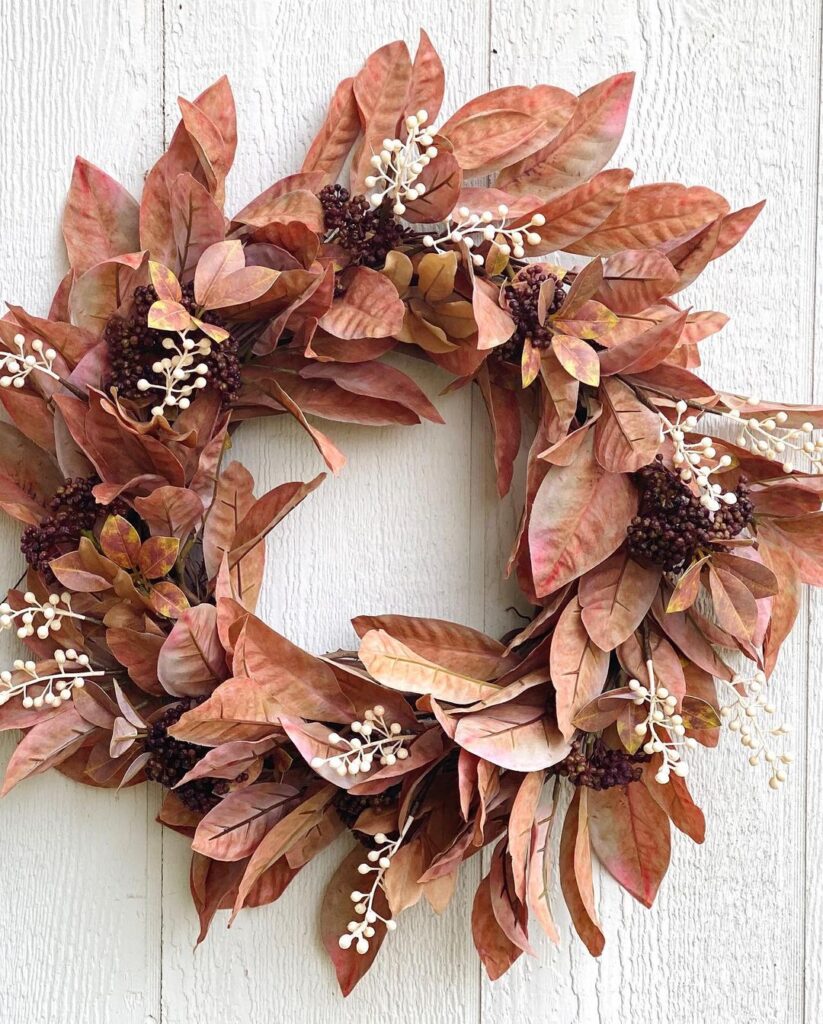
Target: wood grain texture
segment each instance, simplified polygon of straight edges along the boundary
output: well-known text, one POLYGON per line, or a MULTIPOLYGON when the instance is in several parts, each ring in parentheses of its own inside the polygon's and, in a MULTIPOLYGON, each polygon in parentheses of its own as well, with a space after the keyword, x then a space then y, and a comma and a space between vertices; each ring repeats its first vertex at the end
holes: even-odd
MULTIPOLYGON (((720 308, 733 317, 725 332, 708 344, 707 375, 718 384, 799 401, 812 399, 816 338, 823 336, 823 275, 815 275, 819 191, 820 13, 805 0, 788 0, 779 14, 762 0, 424 0, 411 5, 345 0, 128 0, 8 0, 0 5, 0 79, 3 87, 2 296, 42 312, 64 266, 57 221, 76 151, 135 188, 175 124, 177 94, 192 97, 221 73, 229 73, 238 103, 240 145, 227 199, 231 211, 298 164, 338 79, 355 71, 371 48, 426 27, 447 63, 448 91, 444 115, 487 87, 543 81, 579 90, 625 67, 639 72, 633 117, 618 157, 638 170, 637 181, 677 180, 714 186, 738 206, 768 196, 767 209, 743 246, 712 267, 686 297, 698 308, 720 308)), ((602 877, 600 906, 608 943, 600 962, 585 954, 558 905, 562 947, 542 944, 493 987, 483 980, 467 928, 472 893, 481 873, 479 858, 468 866, 452 908, 439 920, 420 907, 408 913, 371 973, 344 1005, 316 935, 320 893, 343 847, 312 864, 275 906, 243 914, 229 933, 218 919, 206 943, 195 951, 185 842, 153 825, 157 794, 146 789, 117 796, 82 789, 54 775, 24 784, 0 805, 0 1024, 142 1024, 277 1024, 361 1021, 550 1024, 815 1023, 823 1018, 823 987, 819 967, 823 945, 823 810, 817 771, 823 751, 823 712, 811 697, 823 671, 823 598, 810 600, 775 674, 776 701, 795 726, 796 769, 784 791, 774 795, 731 742, 698 758, 693 789, 709 814, 709 838, 700 850, 680 835, 656 908, 647 913, 602 877)), ((496 634, 516 624, 513 587, 501 580, 501 566, 516 525, 516 505, 496 502, 485 414, 476 395, 437 396, 446 379, 438 371, 404 360, 449 424, 383 430, 325 425, 351 460, 339 479, 329 480, 272 536, 261 612, 274 627, 315 652, 354 643, 347 619, 355 613, 406 612, 455 618, 496 634)), ((280 419, 243 426, 232 453, 251 467, 261 491, 287 479, 307 479, 320 469, 318 455, 293 423, 280 419)), ((19 529, 4 519, 0 532, 6 575, 17 577, 19 529)))
MULTIPOLYGON (((81 788, 54 773, 23 784, 4 800, 0 813, 0 1019, 5 1024, 52 1024, 68 1020, 93 1024, 160 1020, 160 834, 153 822, 157 796, 146 787, 117 795, 81 788)), ((142 170, 162 142, 161 89, 162 26, 156 9, 138 4, 111 4, 106 1, 35 0, 0 5, 0 77, 3 108, 0 130, 2 161, 0 276, 3 298, 44 316, 66 262, 58 225, 75 155, 79 153, 108 170, 132 189, 139 189, 142 170)), ((4 516, 0 525, 0 557, 5 584, 13 584, 22 570, 18 526, 4 516)), ((2 638, 3 666, 20 654, 5 633, 2 638)), ((5 763, 13 744, 5 733, 0 743, 0 756, 5 763)))

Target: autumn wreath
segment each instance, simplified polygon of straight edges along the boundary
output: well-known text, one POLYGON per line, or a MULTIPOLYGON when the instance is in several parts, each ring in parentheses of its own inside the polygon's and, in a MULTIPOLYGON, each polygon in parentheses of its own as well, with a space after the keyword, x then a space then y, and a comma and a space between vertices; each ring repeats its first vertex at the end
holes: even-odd
POLYGON ((592 888, 592 852, 631 895, 650 906, 669 862, 671 823, 700 843, 705 823, 685 784, 691 749, 715 744, 724 721, 778 789, 789 762, 765 687, 797 611, 801 583, 823 584, 820 408, 788 406, 717 391, 697 375, 699 342, 724 328, 725 315, 680 308, 674 297, 745 234, 763 204, 735 211, 713 190, 672 184, 633 186, 629 169, 605 170, 624 128, 634 76, 621 73, 577 96, 550 86, 495 89, 440 119, 443 68, 425 32, 413 61, 402 41, 384 46, 338 88, 300 170, 273 184, 230 219, 223 212, 224 185, 236 146, 234 106, 225 78, 188 103, 168 149, 149 172, 139 204, 101 170, 77 160, 62 224, 70 265, 45 318, 14 305, 0 322, 1 506, 22 523, 26 575, 0 606, 0 627, 13 629, 31 652, 0 675, 0 729, 23 731, 6 771, 4 790, 50 767, 86 784, 114 788, 153 780, 168 790, 158 820, 192 842, 191 889, 204 936, 216 911, 271 903, 309 860, 347 830, 355 842, 322 897, 322 935, 345 993, 366 971, 398 913, 424 896, 437 911, 449 903, 462 862, 494 844, 472 911, 473 939, 490 976, 497 978, 526 950, 529 910, 553 939, 551 860, 574 925, 592 954, 603 948, 592 888), (451 389, 477 383, 489 411, 499 492, 507 493, 527 422, 523 513, 509 567, 534 610, 529 622, 500 641, 455 623, 395 615, 355 618, 360 650, 319 658, 299 649, 255 616, 268 533, 321 482, 286 483, 256 498, 248 470, 226 458, 231 432, 243 419, 276 414, 295 418, 336 473, 344 457, 308 416, 380 426, 441 419, 412 379, 380 358, 392 349, 428 359, 452 374, 451 389))

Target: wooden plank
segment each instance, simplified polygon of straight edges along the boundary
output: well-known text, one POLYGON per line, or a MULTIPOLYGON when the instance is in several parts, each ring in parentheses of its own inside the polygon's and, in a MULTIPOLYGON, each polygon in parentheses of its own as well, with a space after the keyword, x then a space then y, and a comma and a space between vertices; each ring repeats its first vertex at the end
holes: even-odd
MULTIPOLYGON (((766 212, 743 245, 717 263, 683 296, 697 308, 720 308, 733 318, 723 335, 707 344, 706 374, 717 385, 799 401, 809 400, 813 365, 813 285, 819 67, 819 12, 803 2, 790 3, 776 19, 760 5, 698 2, 649 4, 630 0, 492 0, 492 85, 545 82, 579 91, 621 69, 638 72, 632 123, 616 160, 636 168, 638 184, 669 179, 714 186, 739 207, 768 196, 766 212)), ((775 678, 775 701, 797 728, 793 748, 801 765, 780 794, 768 790, 764 773, 747 767, 743 750, 726 735, 720 750, 695 757, 693 790, 707 812, 709 837, 701 850, 679 835, 674 842, 673 865, 653 912, 643 910, 606 878, 601 879, 600 907, 608 942, 602 959, 593 961, 573 936, 565 913, 558 913, 563 943, 558 951, 540 942, 538 960, 523 959, 500 984, 483 986, 483 1024, 593 1022, 611 1024, 626 1020, 801 1021, 802 1013, 804 865, 804 763, 808 755, 809 782, 816 783, 814 752, 804 752, 803 725, 806 716, 808 635, 804 617, 785 650, 775 678)), ((806 942, 809 974, 819 974, 821 899, 809 883, 816 916, 806 942)), ((808 1022, 821 1019, 819 979, 811 985, 808 1022)), ((819 860, 823 833, 816 827, 817 858, 810 852, 810 872, 819 860)), ((490 527, 502 536, 510 530, 511 512, 502 511, 508 526, 490 527)), ((499 621, 499 611, 490 607, 487 620, 499 621)))
MULTIPOLYGON (((471 397, 468 392, 437 399, 448 377, 418 362, 396 357, 436 402, 448 425, 376 430, 321 424, 351 459, 340 478, 327 481, 271 538, 262 613, 273 626, 315 652, 355 643, 348 619, 358 613, 386 611, 434 615, 482 625, 482 604, 476 601, 483 565, 471 563, 469 538, 473 503, 471 397)), ((305 871, 275 907, 244 913, 228 935, 218 920, 204 946, 192 957, 195 921, 189 905, 185 847, 173 837, 165 839, 164 896, 164 1022, 218 1018, 226 1024, 256 1020, 340 1021, 414 1016, 419 1023, 478 1020, 478 970, 469 932, 470 901, 479 865, 471 863, 453 906, 441 920, 421 907, 407 914, 372 971, 344 1005, 316 935, 322 888, 343 851, 342 845, 305 871)), ((423 23, 452 71, 446 110, 486 88, 486 5, 466 0, 446 6, 432 2, 407 10, 400 5, 375 5, 324 1, 312 4, 247 2, 212 5, 205 19, 199 6, 171 4, 166 10, 167 108, 171 119, 177 93, 191 96, 224 71, 229 74, 238 103, 240 144, 228 201, 229 210, 238 208, 267 184, 297 168, 338 80, 356 71, 371 49, 402 36, 413 47, 423 23)), ((295 424, 280 419, 242 427, 233 453, 253 470, 261 490, 287 479, 307 479, 321 468, 315 451, 295 424)))
MULTIPOLYGON (((117 794, 93 791, 53 774, 23 783, 0 804, 0 860, 3 878, 0 923, 0 1020, 139 1024, 159 1019, 160 930, 160 838, 157 826, 146 827, 156 799, 146 787, 117 794)), ((4 240, 0 255, 3 297, 43 316, 66 265, 58 221, 76 153, 80 153, 137 190, 144 170, 161 147, 161 26, 153 4, 111 4, 106 0, 40 0, 24 5, 3 5, 0 15, 0 93, 4 99, 0 133, 4 186, 0 193, 0 216, 4 240)), ((19 525, 4 517, 0 529, 0 556, 7 586, 20 575, 19 525)), ((20 653, 18 641, 2 636, 3 666, 20 653)), ((5 763, 14 745, 5 734, 0 745, 0 760, 5 763)))

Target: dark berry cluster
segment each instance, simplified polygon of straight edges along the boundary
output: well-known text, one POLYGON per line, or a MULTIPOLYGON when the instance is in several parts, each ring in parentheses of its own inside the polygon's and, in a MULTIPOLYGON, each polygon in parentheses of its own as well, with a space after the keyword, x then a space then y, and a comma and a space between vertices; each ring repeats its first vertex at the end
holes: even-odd
MULTIPOLYGON (((144 768, 148 779, 159 783, 166 788, 172 788, 207 753, 209 748, 181 741, 169 736, 168 730, 188 711, 202 703, 205 697, 185 698, 171 706, 149 726, 145 744, 146 751, 152 755, 144 768)), ((224 780, 205 778, 189 782, 174 791, 189 809, 201 813, 207 813, 228 789, 228 783, 224 780)), ((238 781, 244 781, 241 776, 238 781)))
POLYGON ((392 211, 391 202, 387 199, 374 210, 363 195, 351 196, 348 190, 338 184, 327 186, 320 191, 319 198, 323 208, 325 229, 329 240, 338 244, 350 254, 353 263, 373 268, 382 268, 389 252, 403 244, 410 237, 411 231, 396 220, 392 211))
POLYGON ((571 751, 554 769, 557 774, 569 780, 574 786, 585 786, 599 791, 617 786, 623 786, 640 779, 642 772, 642 765, 649 760, 649 756, 642 752, 631 754, 621 749, 610 749, 598 737, 592 743, 587 736, 573 742, 571 751))
POLYGON ((516 325, 514 334, 499 350, 501 357, 510 361, 519 361, 525 340, 529 339, 535 348, 542 349, 549 347, 551 340, 551 333, 539 320, 539 299, 541 288, 544 282, 550 280, 554 282, 554 292, 546 307, 546 316, 556 313, 564 302, 566 294, 558 278, 539 264, 535 264, 526 268, 518 274, 516 279, 506 286, 504 294, 508 310, 516 325))
POLYGON ((677 473, 667 468, 659 455, 655 461, 638 472, 636 478, 641 494, 639 511, 628 530, 628 545, 631 556, 659 565, 666 571, 677 571, 701 549, 723 550, 723 541, 736 537, 752 520, 753 508, 746 483, 742 480, 735 489, 736 503, 723 505, 713 514, 701 504, 699 499, 677 473))
POLYGON ((99 515, 106 512, 125 514, 128 510, 126 503, 119 499, 111 506, 98 505, 92 493, 92 487, 99 482, 97 477, 68 479, 55 493, 49 502, 48 513, 38 524, 26 527, 21 538, 21 550, 28 564, 43 575, 49 583, 55 581, 49 565, 52 560, 76 548, 84 531, 92 530, 99 515))
MULTIPOLYGON (((162 382, 160 376, 152 371, 152 365, 167 354, 161 345, 168 332, 148 328, 147 319, 150 308, 157 299, 157 293, 152 285, 139 287, 134 291, 132 313, 129 317, 112 316, 106 326, 104 333, 108 357, 108 372, 104 380, 104 389, 117 388, 119 396, 131 399, 146 397, 138 388, 138 381, 143 378, 154 384, 162 382)), ((231 336, 221 343, 212 343, 210 354, 202 358, 208 369, 206 376, 209 386, 220 393, 225 406, 236 398, 240 388, 240 368, 237 343, 231 336)), ((192 283, 183 286, 182 303, 189 312, 195 312, 194 288, 192 283)), ((209 323, 229 329, 217 314, 209 312, 207 318, 209 323)), ((194 332, 189 336, 195 341, 202 340, 201 332, 194 332)))
POLYGON ((392 789, 370 796, 354 796, 342 790, 335 800, 335 807, 338 814, 348 828, 352 828, 362 812, 369 809, 379 812, 396 805, 399 793, 399 787, 392 787, 392 789))

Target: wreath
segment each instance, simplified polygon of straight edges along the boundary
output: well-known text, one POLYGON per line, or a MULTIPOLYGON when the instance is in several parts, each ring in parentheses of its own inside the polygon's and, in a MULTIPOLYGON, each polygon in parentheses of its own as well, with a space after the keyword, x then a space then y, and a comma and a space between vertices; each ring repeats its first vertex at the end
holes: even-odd
POLYGON ((685 782, 692 749, 715 746, 724 722, 777 790, 791 760, 765 686, 797 613, 801 583, 823 584, 820 480, 822 410, 718 392, 698 375, 700 342, 724 328, 724 314, 680 307, 675 296, 746 234, 763 203, 735 211, 710 189, 669 183, 633 186, 630 169, 603 169, 616 150, 627 115, 634 76, 621 73, 577 95, 546 85, 495 89, 441 119, 444 68, 424 32, 413 60, 402 41, 382 47, 338 87, 300 169, 270 186, 230 219, 223 212, 224 186, 236 148, 235 110, 226 78, 180 106, 181 120, 167 150, 148 173, 140 204, 102 170, 77 159, 62 223, 70 266, 45 318, 13 305, 0 323, 1 507, 24 524, 21 546, 28 568, 0 607, 0 628, 14 630, 29 652, 0 675, 0 729, 21 731, 2 790, 51 767, 83 784, 114 788, 156 781, 167 790, 158 821, 192 841, 191 890, 204 938, 216 911, 272 903, 307 862, 346 831, 354 840, 322 899, 322 935, 344 994, 364 975, 400 912, 424 897, 437 912, 447 906, 463 861, 493 846, 470 916, 475 945, 490 977, 497 978, 526 950, 530 912, 555 942, 551 879, 555 871, 575 929, 593 955, 604 948, 592 885, 592 853, 640 903, 651 905, 669 863, 671 825, 701 843, 705 822, 685 782), (380 425, 443 421, 411 377, 381 359, 392 350, 428 360, 452 374, 449 389, 478 385, 492 424, 498 490, 509 492, 521 443, 526 444, 522 516, 508 567, 533 610, 528 621, 499 641, 458 623, 390 614, 354 618, 360 648, 317 658, 294 645, 253 614, 264 576, 265 538, 322 480, 285 483, 257 497, 249 471, 227 458, 233 430, 246 418, 293 416, 336 474, 346 460, 314 419, 380 425))

